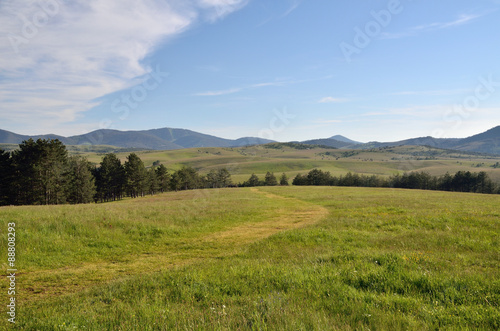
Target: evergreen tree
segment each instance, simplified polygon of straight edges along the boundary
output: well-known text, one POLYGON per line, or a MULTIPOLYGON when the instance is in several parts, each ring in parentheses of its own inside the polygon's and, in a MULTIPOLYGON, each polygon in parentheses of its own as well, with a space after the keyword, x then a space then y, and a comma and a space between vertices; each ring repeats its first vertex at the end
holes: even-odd
POLYGON ((168 191, 171 177, 167 170, 167 168, 162 164, 154 171, 156 171, 156 175, 158 182, 158 186, 161 193, 168 191))
POLYGON ((275 173, 267 172, 265 176, 264 185, 267 186, 277 186, 278 184, 277 180, 274 174, 275 173))
POLYGON ((224 188, 228 187, 228 186, 232 185, 232 183, 231 176, 229 172, 226 168, 222 168, 217 171, 217 178, 219 185, 219 187, 224 188))
POLYGON ((66 202, 66 198, 65 175, 67 168, 68 157, 66 147, 58 139, 49 141, 41 140, 37 141, 41 146, 43 152, 40 164, 37 165, 42 174, 42 183, 44 191, 45 204, 60 204, 66 202))
POLYGON ((139 196, 144 196, 147 180, 147 172, 143 162, 135 153, 131 153, 127 158, 127 160, 124 165, 127 181, 126 185, 128 193, 130 197, 135 198, 139 196))
POLYGON ((175 191, 181 190, 181 179, 178 172, 176 171, 171 175, 169 183, 170 190, 175 191))
POLYGON ((215 170, 211 170, 206 176, 206 180, 205 178, 207 185, 205 185, 209 188, 224 188, 230 186, 232 183, 230 174, 226 168, 221 168, 223 169, 215 170))
POLYGON ((73 156, 69 158, 68 167, 68 171, 66 175, 67 202, 75 204, 84 203, 89 203, 93 201, 96 192, 95 179, 91 172, 91 164, 87 160, 87 159, 80 156, 73 156))
POLYGON ((202 187, 202 182, 201 178, 197 172, 196 170, 191 167, 184 167, 176 172, 179 182, 180 189, 185 190, 197 189, 202 187))
POLYGON ((114 201, 122 198, 126 182, 125 169, 115 154, 110 153, 104 156, 100 164, 100 167, 95 169, 94 174, 96 181, 97 190, 96 199, 102 201, 114 201))
POLYGON ((257 175, 253 174, 252 174, 248 180, 244 184, 244 186, 249 187, 253 187, 262 185, 257 175))
POLYGON ((65 202, 64 174, 66 169, 67 161, 67 152, 65 146, 58 140, 45 140, 39 139, 35 142, 32 138, 21 143, 18 150, 13 153, 13 162, 15 169, 15 180, 13 185, 15 192, 17 204, 57 204, 65 202))
POLYGON ((284 173, 283 172, 280 178, 280 185, 283 186, 289 186, 289 181, 287 175, 284 173))
POLYGON ((159 190, 159 183, 158 179, 157 174, 154 168, 152 168, 148 170, 148 178, 149 192, 151 195, 155 195, 159 190))
POLYGON ((301 174, 297 174, 295 178, 293 179, 292 184, 293 185, 297 186, 301 186, 308 185, 308 182, 307 177, 301 174))
POLYGON ((10 153, 0 149, 0 205, 6 205, 15 203, 14 194, 12 188, 14 176, 14 168, 12 160, 10 153))

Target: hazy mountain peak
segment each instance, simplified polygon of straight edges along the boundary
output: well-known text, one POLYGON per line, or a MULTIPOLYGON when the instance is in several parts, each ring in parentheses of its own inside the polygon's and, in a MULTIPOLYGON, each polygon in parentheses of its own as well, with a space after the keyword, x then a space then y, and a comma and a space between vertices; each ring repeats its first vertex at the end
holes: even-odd
POLYGON ((350 139, 344 136, 340 135, 336 135, 329 138, 327 139, 331 139, 347 143, 352 144, 361 144, 361 143, 350 139))

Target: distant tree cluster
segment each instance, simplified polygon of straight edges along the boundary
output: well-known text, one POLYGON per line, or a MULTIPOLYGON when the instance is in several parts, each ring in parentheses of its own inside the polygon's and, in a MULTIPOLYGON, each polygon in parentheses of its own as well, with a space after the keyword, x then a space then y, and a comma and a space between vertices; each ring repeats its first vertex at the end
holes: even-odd
POLYGON ((66 148, 59 140, 36 140, 31 139, 21 143, 18 149, 10 153, 0 149, 0 205, 45 205, 71 203, 73 204, 82 203, 114 201, 127 197, 136 198, 161 192, 208 188, 221 188, 233 186, 229 172, 224 168, 210 171, 206 176, 200 175, 195 169, 188 167, 169 173, 165 166, 157 163, 152 167, 147 169, 142 161, 135 153, 131 153, 123 164, 115 154, 106 154, 98 166, 94 166, 83 157, 79 156, 68 156, 66 148))
POLYGON ((490 194, 496 194, 500 193, 500 189, 488 176, 485 172, 473 173, 466 171, 459 171, 455 175, 447 174, 443 176, 432 176, 425 172, 414 172, 393 176, 389 178, 384 178, 375 175, 369 176, 349 173, 344 176, 337 177, 318 169, 313 169, 306 175, 298 174, 293 180, 292 185, 330 186, 369 187, 385 187, 411 189, 432 190, 462 192, 468 192, 490 194))
POLYGON ((252 174, 248 180, 244 182, 239 184, 240 187, 246 187, 267 186, 275 186, 279 185, 284 186, 288 186, 289 184, 287 175, 284 173, 281 175, 279 183, 274 173, 268 172, 267 172, 264 178, 264 180, 260 180, 257 175, 253 174, 252 174))

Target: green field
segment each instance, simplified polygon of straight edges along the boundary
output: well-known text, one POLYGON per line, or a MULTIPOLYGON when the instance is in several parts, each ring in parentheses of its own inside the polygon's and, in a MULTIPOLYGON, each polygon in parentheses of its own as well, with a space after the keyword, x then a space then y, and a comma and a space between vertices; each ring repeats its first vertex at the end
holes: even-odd
MULTIPOLYGON (((0 208, 0 225, 5 233, 9 222, 16 222, 17 261, 17 328, 24 330, 308 330, 354 329, 375 330, 402 329, 500 329, 500 227, 499 196, 410 190, 320 187, 250 188, 172 192, 156 196, 103 204, 0 208)), ((0 301, 8 303, 7 282, 1 283, 0 301)), ((0 237, 1 256, 7 257, 7 239, 0 237)), ((5 329, 8 323, 5 312, 0 324, 5 329)))
MULTIPOLYGON (((389 176, 414 171, 424 171, 434 176, 444 175, 447 171, 452 174, 460 171, 487 172, 494 181, 500 182, 500 168, 492 168, 500 160, 500 156, 492 156, 457 152, 419 146, 405 146, 368 150, 353 150, 331 149, 317 147, 306 149, 295 149, 284 145, 272 144, 268 145, 234 148, 198 148, 168 151, 145 151, 136 153, 144 162, 146 166, 150 166, 157 160, 171 170, 177 170, 184 166, 190 166, 204 174, 213 169, 224 167, 228 168, 235 183, 244 182, 253 172, 262 178, 269 171, 278 175, 284 172, 292 178, 301 173, 305 173, 316 168, 326 171, 330 171, 332 175, 339 176, 350 172, 369 175, 389 176), (269 148, 276 145, 281 148, 269 148)), ((84 153, 92 163, 98 164, 104 155, 103 153, 84 153)), ((118 157, 124 162, 129 152, 118 152, 118 157)))

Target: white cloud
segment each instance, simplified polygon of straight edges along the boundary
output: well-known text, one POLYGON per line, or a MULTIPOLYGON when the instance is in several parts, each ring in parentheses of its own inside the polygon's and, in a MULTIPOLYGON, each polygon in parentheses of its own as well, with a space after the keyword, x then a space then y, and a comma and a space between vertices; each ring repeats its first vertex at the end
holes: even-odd
POLYGON ((339 98, 329 97, 325 97, 318 101, 318 103, 341 103, 348 102, 349 100, 345 98, 339 98))
POLYGON ((7 0, 0 3, 0 110, 0 115, 3 123, 18 123, 20 120, 35 123, 39 126, 55 127, 59 124, 73 121, 82 113, 99 104, 95 100, 108 94, 136 85, 152 70, 141 61, 164 42, 179 34, 204 17, 213 21, 241 8, 246 4, 246 0, 83 0, 66 1, 62 0, 7 0))

